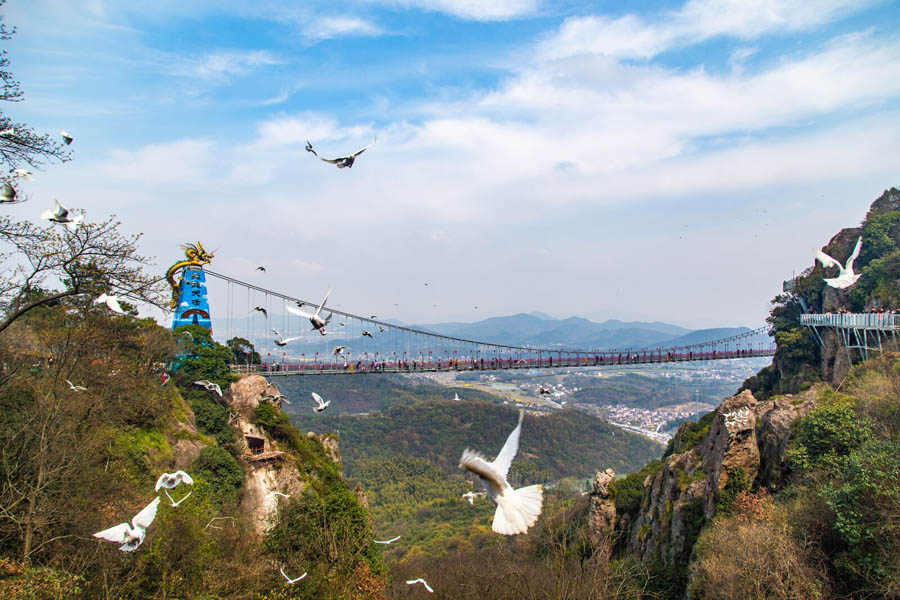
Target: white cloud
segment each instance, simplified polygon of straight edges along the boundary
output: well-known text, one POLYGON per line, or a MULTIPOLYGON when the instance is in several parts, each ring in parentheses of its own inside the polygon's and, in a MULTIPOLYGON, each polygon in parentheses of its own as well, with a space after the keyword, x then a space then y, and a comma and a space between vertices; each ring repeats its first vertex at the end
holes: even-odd
POLYGON ((847 14, 861 10, 882 0, 824 0, 820 2, 809 2, 805 0, 762 0, 751 2, 744 0, 691 0, 679 10, 664 14, 653 22, 632 14, 616 18, 600 16, 573 17, 566 20, 559 31, 547 37, 541 45, 540 53, 543 58, 551 60, 582 54, 601 54, 618 58, 649 59, 669 49, 698 43, 716 36, 725 35, 747 40, 769 33, 803 30, 834 21, 847 14))
POLYGON ((501 21, 529 15, 535 13, 539 7, 541 0, 374 0, 384 4, 395 5, 446 13, 464 19, 483 21, 501 21))
POLYGON ((309 38, 315 41, 345 36, 374 36, 384 33, 381 29, 369 21, 355 17, 323 17, 313 18, 304 25, 304 34, 309 38))
POLYGON ((262 50, 240 51, 230 50, 205 53, 199 56, 171 56, 168 64, 163 67, 165 71, 172 75, 216 83, 224 83, 236 76, 244 76, 259 68, 279 64, 281 61, 273 56, 270 52, 262 50))

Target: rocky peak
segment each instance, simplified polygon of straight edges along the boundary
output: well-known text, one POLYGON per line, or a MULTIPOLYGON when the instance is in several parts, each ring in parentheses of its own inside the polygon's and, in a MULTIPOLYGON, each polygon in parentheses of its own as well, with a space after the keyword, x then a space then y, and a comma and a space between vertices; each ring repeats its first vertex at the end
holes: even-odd
POLYGON ((588 529, 591 546, 597 551, 604 553, 608 557, 611 550, 616 524, 615 500, 610 496, 609 487, 616 477, 615 471, 609 468, 604 471, 597 473, 594 478, 590 495, 589 508, 589 524, 588 529))
POLYGON ((614 500, 609 498, 608 487, 614 475, 610 469, 595 476, 589 515, 589 536, 595 548, 615 530, 625 535, 624 549, 647 563, 659 559, 669 562, 686 562, 702 524, 728 505, 737 493, 755 484, 774 490, 781 484, 785 470, 784 460, 793 424, 815 406, 816 389, 797 396, 783 396, 759 403, 749 390, 725 399, 713 413, 708 431, 698 444, 690 442, 686 433, 693 424, 682 426, 673 442, 674 453, 664 459, 660 468, 646 477, 641 508, 633 515, 614 515, 614 500))
POLYGON ((888 190, 885 190, 881 196, 873 202, 866 216, 866 220, 889 212, 900 211, 900 191, 896 188, 892 188, 888 190))

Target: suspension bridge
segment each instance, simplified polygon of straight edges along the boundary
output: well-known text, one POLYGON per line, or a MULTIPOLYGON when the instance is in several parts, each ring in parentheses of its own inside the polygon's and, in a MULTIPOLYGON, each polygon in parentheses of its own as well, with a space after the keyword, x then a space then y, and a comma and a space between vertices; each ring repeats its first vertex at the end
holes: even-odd
POLYGON ((760 341, 766 334, 766 327, 707 342, 669 347, 594 349, 508 345, 460 338, 380 320, 374 314, 368 317, 354 314, 326 305, 321 316, 331 318, 325 326, 326 336, 312 328, 309 319, 291 313, 287 307, 296 306, 313 313, 319 304, 263 288, 213 271, 189 268, 182 275, 191 287, 181 294, 187 299, 192 292, 197 298, 184 303, 186 309, 176 314, 175 324, 185 324, 183 314, 197 313, 199 309, 186 306, 192 303, 207 309, 206 286, 211 285, 210 294, 220 301, 224 298, 226 316, 222 319, 206 319, 229 338, 243 337, 252 343, 260 354, 259 363, 249 359, 243 364, 232 364, 234 373, 257 373, 269 376, 436 372, 444 371, 553 369, 575 367, 594 367, 737 359, 772 356, 776 350, 770 340, 760 341), (278 345, 290 337, 288 345, 278 345))

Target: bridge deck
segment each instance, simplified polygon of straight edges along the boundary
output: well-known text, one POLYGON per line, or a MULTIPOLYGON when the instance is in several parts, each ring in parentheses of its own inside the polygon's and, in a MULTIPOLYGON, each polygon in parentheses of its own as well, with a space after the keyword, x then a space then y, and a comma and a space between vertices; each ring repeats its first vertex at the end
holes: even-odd
POLYGON ((303 376, 348 374, 474 371, 517 370, 671 363, 734 359, 770 356, 774 354, 775 348, 743 349, 723 351, 693 352, 657 352, 585 355, 577 357, 530 359, 467 359, 432 361, 403 360, 342 362, 288 361, 263 363, 258 365, 231 365, 232 372, 242 374, 263 374, 267 376, 279 376, 296 375, 303 376))
POLYGON ((812 327, 830 327, 854 329, 887 330, 900 330, 900 314, 884 313, 826 313, 824 314, 807 314, 801 315, 801 324, 812 327))

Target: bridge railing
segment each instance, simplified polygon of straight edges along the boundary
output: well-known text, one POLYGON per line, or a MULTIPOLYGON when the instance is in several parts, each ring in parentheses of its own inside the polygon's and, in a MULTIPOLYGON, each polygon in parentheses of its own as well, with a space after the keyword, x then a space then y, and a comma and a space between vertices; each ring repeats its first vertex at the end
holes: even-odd
POLYGON ((801 315, 801 324, 809 326, 820 326, 846 328, 869 329, 900 329, 900 314, 888 313, 826 313, 824 314, 807 314, 801 315))
POLYGON ((291 375, 347 374, 360 373, 397 373, 455 371, 481 371, 521 369, 561 368, 700 361, 770 356, 775 352, 773 347, 764 348, 698 352, 693 351, 607 354, 595 354, 570 357, 515 359, 511 358, 485 359, 467 357, 453 360, 349 360, 345 362, 338 360, 293 360, 273 361, 254 365, 244 364, 231 364, 232 372, 244 374, 291 375))

